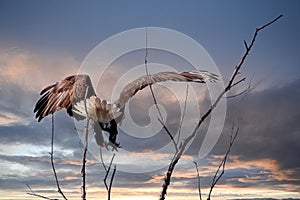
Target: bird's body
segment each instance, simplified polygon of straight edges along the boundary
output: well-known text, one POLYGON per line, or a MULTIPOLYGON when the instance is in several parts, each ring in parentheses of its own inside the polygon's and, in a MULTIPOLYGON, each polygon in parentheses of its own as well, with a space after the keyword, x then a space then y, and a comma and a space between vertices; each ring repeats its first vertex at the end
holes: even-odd
POLYGON ((205 71, 195 70, 188 72, 162 72, 150 75, 143 76, 138 78, 134 81, 126 85, 120 94, 119 99, 112 103, 102 99, 102 100, 96 95, 89 76, 83 74, 70 76, 54 84, 47 87, 40 92, 42 96, 38 101, 34 109, 36 113, 36 118, 40 121, 48 115, 58 111, 63 108, 66 108, 68 114, 78 120, 82 120, 88 117, 92 120, 92 124, 94 128, 95 138, 98 145, 104 146, 105 144, 102 134, 102 130, 106 131, 110 133, 109 142, 112 146, 114 145, 118 147, 119 143, 116 142, 117 130, 117 125, 123 118, 123 112, 126 104, 132 96, 147 86, 157 83, 157 82, 170 81, 193 82, 204 83, 208 81, 213 82, 217 81, 217 75, 205 71))
POLYGON ((115 119, 121 115, 122 113, 118 107, 114 104, 106 101, 107 100, 102 100, 96 96, 90 96, 92 97, 86 99, 85 101, 81 101, 74 104, 73 112, 77 114, 86 118, 87 114, 89 116, 88 117, 95 121, 98 121, 104 123, 108 123, 112 120, 115 119))

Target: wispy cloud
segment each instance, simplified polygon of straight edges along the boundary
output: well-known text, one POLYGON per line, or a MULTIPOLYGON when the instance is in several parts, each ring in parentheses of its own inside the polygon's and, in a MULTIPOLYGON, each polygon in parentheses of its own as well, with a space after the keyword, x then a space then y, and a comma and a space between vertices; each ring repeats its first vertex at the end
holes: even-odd
MULTIPOLYGON (((294 81, 289 84, 251 93, 241 100, 237 99, 229 102, 229 112, 223 135, 209 157, 199 161, 195 153, 201 143, 202 136, 197 137, 181 161, 179 166, 175 172, 169 194, 170 199, 191 198, 197 197, 196 184, 196 174, 192 162, 196 159, 199 163, 199 169, 204 192, 207 192, 212 177, 226 147, 228 140, 227 136, 232 124, 232 119, 239 118, 240 133, 227 165, 227 169, 216 190, 216 194, 221 193, 224 198, 236 198, 240 196, 252 198, 254 193, 259 197, 269 198, 273 196, 280 198, 286 195, 290 197, 297 197, 299 189, 300 164, 297 153, 299 149, 299 111, 298 107, 300 82, 294 81)), ((30 184, 33 188, 51 195, 55 192, 53 178, 49 161, 50 123, 48 117, 40 123, 35 122, 32 111, 34 104, 38 97, 38 93, 43 87, 56 81, 72 73, 76 73, 78 63, 71 57, 59 57, 55 60, 25 52, 19 52, 14 54, 0 53, 1 71, 0 134, 1 144, 0 153, 1 167, 7 169, 1 176, 1 188, 6 191, 17 190, 24 195, 26 191, 26 184, 30 184), (52 66, 61 66, 54 70, 52 66)), ((74 128, 74 124, 64 111, 56 113, 55 162, 63 185, 72 197, 81 193, 76 186, 80 184, 80 161, 82 148, 78 134, 74 128)), ((120 130, 119 139, 127 152, 120 151, 117 155, 116 164, 123 169, 135 167, 142 162, 144 167, 149 170, 159 162, 166 163, 171 159, 171 155, 162 153, 150 154, 153 150, 161 148, 170 140, 165 134, 159 134, 159 141, 155 137, 142 140, 127 136, 120 130)), ((153 198, 159 195, 160 185, 166 170, 162 169, 151 172, 139 174, 126 173, 121 170, 117 172, 114 188, 119 188, 114 194, 121 199, 125 196, 136 196, 136 198, 153 198)), ((138 94, 128 106, 132 113, 132 118, 138 123, 144 125, 149 121, 148 111, 152 103, 150 92, 146 90, 138 94)), ((175 97, 170 94, 171 98, 166 98, 166 90, 159 90, 159 85, 155 91, 168 113, 168 125, 170 129, 176 131, 180 120, 177 103, 182 103, 183 99, 175 97)), ((104 193, 102 182, 104 172, 100 164, 91 153, 88 164, 91 196, 95 196, 99 193, 104 193)), ((121 73, 115 66, 108 77, 120 78, 121 73)), ((208 100, 204 98, 204 90, 199 90, 200 99, 205 105, 209 105, 208 100)), ((192 125, 197 117, 191 116, 186 118, 186 126, 192 125)), ((105 78, 103 87, 111 85, 114 81, 105 78)), ((182 87, 183 96, 186 88, 182 87)))
POLYGON ((34 103, 37 98, 37 93, 44 87, 49 84, 57 81, 65 76, 76 72, 78 63, 76 61, 71 55, 59 55, 61 56, 53 55, 41 55, 19 50, 13 49, 8 51, 0 50, 0 67, 1 71, 0 76, 0 83, 1 87, 0 92, 0 100, 1 98, 0 107, 0 125, 7 125, 20 123, 22 124, 31 122, 32 110, 34 103))

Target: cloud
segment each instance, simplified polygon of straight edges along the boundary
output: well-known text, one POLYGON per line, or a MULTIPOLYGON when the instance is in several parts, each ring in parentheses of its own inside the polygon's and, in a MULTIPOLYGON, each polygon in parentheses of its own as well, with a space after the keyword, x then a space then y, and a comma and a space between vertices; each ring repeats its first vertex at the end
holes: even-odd
MULTIPOLYGON (((300 79, 284 86, 273 88, 268 90, 250 94, 242 101, 235 112, 231 112, 230 117, 232 120, 235 116, 239 118, 239 125, 241 129, 233 152, 246 160, 269 158, 276 160, 282 170, 297 168, 300 168, 300 160, 296 153, 300 151, 300 146, 298 141, 300 141, 300 127, 299 123, 300 119, 300 103, 300 79)), ((232 103, 229 107, 229 111, 234 110, 234 106, 239 102, 230 102, 232 103)))
MULTIPOLYGON (((196 187, 196 177, 192 160, 198 161, 202 186, 207 189, 218 164, 228 144, 228 136, 234 119, 239 118, 240 133, 232 150, 225 174, 219 185, 223 192, 229 196, 231 191, 238 188, 242 191, 253 190, 265 191, 269 194, 276 193, 275 189, 280 192, 295 196, 299 188, 300 162, 298 157, 300 136, 299 119, 299 97, 300 79, 284 86, 270 88, 263 91, 258 91, 248 94, 242 101, 238 98, 229 101, 227 119, 222 136, 209 156, 203 160, 198 160, 197 155, 203 136, 201 131, 205 132, 208 122, 205 123, 186 155, 180 162, 176 169, 172 182, 173 195, 186 195, 196 187)), ((26 191, 26 184, 28 183, 39 190, 49 192, 42 189, 55 187, 49 161, 49 151, 51 135, 51 121, 49 117, 38 123, 34 120, 32 109, 38 97, 38 93, 43 87, 56 81, 76 71, 76 61, 71 58, 56 57, 57 61, 42 56, 24 52, 19 52, 15 54, 0 54, 1 68, 0 112, 0 152, 1 168, 7 169, 0 183, 7 190, 26 191), (62 67, 53 69, 53 65, 62 67), (29 173, 30 169, 35 170, 29 173)), ((77 193, 76 186, 80 185, 80 159, 82 155, 82 144, 73 123, 64 110, 55 114, 55 158, 60 177, 65 188, 74 188, 77 193)), ((166 134, 157 134, 157 138, 142 139, 126 136, 120 129, 119 140, 126 150, 133 153, 123 154, 119 153, 122 162, 118 162, 119 169, 136 165, 133 161, 138 159, 144 162, 145 167, 151 168, 157 162, 165 162, 170 160, 169 154, 151 154, 152 151, 165 145, 170 140, 166 134), (137 157, 137 152, 141 152, 137 157)), ((125 195, 129 187, 135 195, 142 195, 141 190, 148 191, 149 196, 157 194, 166 168, 152 172, 137 174, 127 173, 120 170, 117 173, 114 187, 120 189, 118 195, 125 195)), ((151 105, 152 101, 149 91, 143 91, 131 101, 128 107, 132 112, 133 119, 140 125, 145 125, 149 120, 148 111, 151 105)), ((166 90, 156 91, 156 95, 165 103, 165 107, 168 112, 168 126, 172 131, 178 129, 179 115, 177 102, 172 98, 165 98, 166 90)), ((89 154, 89 160, 91 160, 88 164, 90 187, 97 188, 102 181, 104 172, 100 164, 93 156, 98 156, 98 150, 96 155, 89 154)), ((194 123, 196 116, 186 117, 186 125, 188 126, 194 123)), ((209 105, 208 99, 200 98, 204 105, 209 105)), ((92 145, 94 139, 90 137, 92 145)), ((200 110, 205 110, 203 105, 200 110)), ((116 70, 114 74, 119 76, 116 70)), ((179 99, 178 103, 183 100, 179 99)))
POLYGON ((15 49, 4 50, 0 50, 0 55, 1 79, 6 82, 13 83, 20 86, 25 87, 29 90, 33 90, 38 91, 50 82, 54 82, 70 74, 76 73, 79 63, 70 55, 66 53, 58 53, 52 52, 48 54, 42 54, 34 53, 15 48, 15 49))
MULTIPOLYGON (((299 190, 300 176, 300 160, 298 154, 300 151, 299 140, 300 142, 300 128, 299 124, 300 116, 299 108, 300 94, 300 80, 295 80, 286 85, 278 87, 278 86, 261 91, 250 93, 246 97, 238 98, 229 101, 227 120, 221 137, 210 155, 219 155, 219 161, 215 160, 213 166, 217 166, 229 143, 229 136, 233 120, 240 128, 239 134, 230 154, 230 159, 227 164, 225 175, 220 181, 220 185, 226 185, 237 188, 245 188, 245 190, 260 187, 261 191, 265 188, 273 188, 279 191, 295 192, 294 197, 299 190)), ((190 148, 197 148, 194 145, 190 148)))
POLYGON ((20 123, 23 124, 29 123, 32 119, 32 111, 35 102, 38 96, 38 92, 45 86, 57 81, 65 76, 76 72, 76 68, 78 64, 74 58, 68 55, 43 55, 35 54, 17 49, 13 49, 7 51, 1 50, 0 53, 0 97, 0 125, 11 125, 20 123))
MULTIPOLYGON (((203 187, 207 187, 210 183, 212 177, 228 146, 230 133, 233 120, 240 128, 239 134, 230 154, 230 158, 227 163, 225 174, 218 184, 219 187, 230 186, 232 191, 236 188, 244 189, 244 192, 254 188, 258 191, 265 191, 269 197, 281 194, 275 190, 288 194, 294 197, 298 195, 300 179, 300 159, 297 155, 300 150, 299 142, 300 140, 299 112, 300 80, 296 80, 286 85, 278 87, 278 86, 261 91, 252 92, 245 97, 229 100, 227 120, 222 134, 212 152, 205 158, 206 162, 197 159, 197 153, 202 140, 201 133, 196 138, 187 153, 192 156, 198 161, 203 187), (269 188, 274 188, 274 191, 266 191, 269 188)), ((195 186, 195 181, 192 175, 193 171, 180 171, 180 167, 187 167, 189 164, 178 167, 181 175, 176 179, 175 177, 174 181, 185 182, 185 187, 191 187, 195 186)), ((192 169, 191 162, 188 168, 192 169)), ((153 181, 157 179, 160 177, 154 177, 153 181)))
MULTIPOLYGON (((247 198, 245 199, 244 197, 243 200, 299 200, 300 200, 300 199, 296 198, 286 198, 282 199, 268 198, 247 198)), ((229 199, 232 200, 242 200, 242 199, 229 199)))

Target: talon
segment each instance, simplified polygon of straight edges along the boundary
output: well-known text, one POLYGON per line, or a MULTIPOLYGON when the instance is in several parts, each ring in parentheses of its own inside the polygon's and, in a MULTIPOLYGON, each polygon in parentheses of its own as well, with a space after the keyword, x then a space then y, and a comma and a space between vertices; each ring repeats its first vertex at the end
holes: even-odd
POLYGON ((113 143, 116 147, 121 148, 120 142, 116 142, 114 143, 113 143))

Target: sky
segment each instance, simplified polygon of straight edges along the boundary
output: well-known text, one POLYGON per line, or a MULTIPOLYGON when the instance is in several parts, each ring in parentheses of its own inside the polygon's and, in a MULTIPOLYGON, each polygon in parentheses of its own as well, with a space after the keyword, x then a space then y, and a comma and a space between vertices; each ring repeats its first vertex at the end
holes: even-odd
MULTIPOLYGON (((69 75, 78 73, 85 66, 90 64, 89 58, 93 56, 99 44, 114 36, 129 30, 145 30, 145 27, 155 27, 161 30, 171 30, 185 35, 186 42, 193 41, 201 45, 210 56, 206 59, 216 66, 221 80, 226 83, 244 51, 244 40, 249 41, 256 28, 283 13, 283 18, 261 32, 241 71, 239 78, 246 77, 246 81, 236 87, 229 95, 233 95, 242 91, 250 85, 253 89, 245 95, 227 99, 226 104, 225 123, 215 124, 214 131, 220 126, 222 131, 211 151, 206 156, 199 158, 198 151, 214 118, 206 120, 176 168, 168 192, 167 199, 176 200, 183 199, 198 199, 197 176, 193 161, 197 161, 203 195, 206 198, 214 174, 227 148, 233 123, 239 127, 239 132, 227 162, 225 174, 215 188, 211 199, 300 199, 300 106, 300 69, 299 65, 300 39, 300 2, 291 0, 217 1, 136 1, 74 1, 0 0, 0 184, 0 199, 30 199, 28 185, 37 193, 52 198, 60 198, 56 188, 49 156, 51 137, 51 117, 47 117, 39 123, 34 117, 33 108, 43 88, 69 75)), ((158 199, 167 165, 171 158, 173 149, 167 145, 170 141, 164 130, 158 129, 159 125, 155 120, 157 115, 149 89, 145 89, 133 98, 125 108, 131 113, 124 118, 136 122, 128 126, 126 121, 120 126, 118 139, 121 143, 123 149, 116 153, 115 162, 117 169, 112 191, 112 198, 122 200, 131 199, 158 199)), ((80 199, 82 143, 82 124, 75 122, 63 110, 55 113, 55 163, 62 189, 69 199, 80 199)), ((117 44, 108 43, 101 55, 95 59, 93 70, 89 75, 100 79, 94 86, 101 97, 106 98, 113 94, 115 84, 125 84, 144 73, 145 49, 141 48, 121 55, 111 62, 100 78, 100 70, 106 58, 134 43, 139 37, 126 41, 121 39, 117 44)), ((177 133, 182 116, 182 106, 185 101, 186 83, 167 83, 153 86, 167 124, 172 132, 177 133)), ((185 117, 182 129, 183 137, 197 123, 199 112, 203 114, 210 104, 210 91, 205 85, 190 84, 185 117)), ((95 144, 91 132, 87 166, 88 199, 107 199, 103 182, 104 170, 99 160, 99 147, 95 144)), ((151 72, 168 69, 183 71, 195 68, 187 58, 161 49, 148 49, 148 66, 151 72)), ((180 39, 173 41, 176 53, 185 48, 180 39)), ((108 162, 113 152, 103 149, 104 161, 108 162)), ((185 55, 198 55, 192 47, 185 55)), ((169 38, 157 38, 163 45, 169 38)), ((149 40, 153 30, 149 28, 149 40)), ((173 40, 172 32, 167 32, 173 40)))

